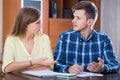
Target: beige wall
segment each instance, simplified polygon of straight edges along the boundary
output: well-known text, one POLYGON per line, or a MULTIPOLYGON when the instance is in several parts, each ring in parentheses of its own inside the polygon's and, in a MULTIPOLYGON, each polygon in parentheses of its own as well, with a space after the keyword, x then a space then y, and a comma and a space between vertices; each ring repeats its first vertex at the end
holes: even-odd
POLYGON ((120 31, 120 0, 101 0, 101 30, 106 33, 109 34, 112 39, 116 52, 116 54, 119 60, 120 60, 120 35, 119 37, 120 31))
POLYGON ((0 60, 1 58, 2 46, 2 0, 0 0, 0 60))

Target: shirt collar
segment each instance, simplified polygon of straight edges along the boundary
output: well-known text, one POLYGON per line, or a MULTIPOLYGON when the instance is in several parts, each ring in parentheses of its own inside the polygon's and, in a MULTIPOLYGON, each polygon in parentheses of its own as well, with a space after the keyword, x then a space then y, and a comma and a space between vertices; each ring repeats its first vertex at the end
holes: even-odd
POLYGON ((88 41, 89 40, 94 36, 95 32, 95 30, 92 30, 92 32, 88 38, 89 39, 85 40, 85 38, 81 35, 79 31, 77 31, 77 34, 79 34, 81 40, 88 41))

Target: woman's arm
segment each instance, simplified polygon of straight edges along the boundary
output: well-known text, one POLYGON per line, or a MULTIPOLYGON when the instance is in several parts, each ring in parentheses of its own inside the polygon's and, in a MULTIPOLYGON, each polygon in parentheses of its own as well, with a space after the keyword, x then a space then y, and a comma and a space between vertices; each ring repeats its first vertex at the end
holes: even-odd
POLYGON ((37 70, 46 69, 51 69, 50 65, 53 65, 57 62, 55 61, 49 60, 49 59, 45 57, 43 58, 42 58, 35 60, 23 62, 13 62, 7 65, 4 72, 5 73, 16 71, 24 70, 24 69, 29 67, 32 66, 37 66, 39 67, 34 67, 33 70, 37 70))

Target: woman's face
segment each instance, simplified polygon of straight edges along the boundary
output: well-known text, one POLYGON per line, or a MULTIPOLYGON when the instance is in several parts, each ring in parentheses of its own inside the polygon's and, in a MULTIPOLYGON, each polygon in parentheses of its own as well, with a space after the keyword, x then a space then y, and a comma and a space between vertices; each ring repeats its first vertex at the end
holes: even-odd
POLYGON ((28 25, 26 30, 28 30, 26 31, 32 34, 38 34, 40 30, 40 17, 39 19, 34 22, 33 22, 29 24, 28 25))

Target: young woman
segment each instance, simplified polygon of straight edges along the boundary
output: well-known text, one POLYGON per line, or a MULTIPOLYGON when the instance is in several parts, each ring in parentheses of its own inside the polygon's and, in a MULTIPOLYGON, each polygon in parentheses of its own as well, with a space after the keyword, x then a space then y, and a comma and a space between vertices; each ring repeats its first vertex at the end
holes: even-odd
POLYGON ((25 7, 21 9, 16 18, 16 19, 13 30, 10 36, 8 36, 5 42, 4 49, 3 61, 2 70, 5 73, 12 72, 16 72, 28 70, 35 70, 48 69, 52 70, 53 69, 53 65, 57 62, 53 60, 53 56, 50 43, 49 37, 45 34, 39 34, 40 28, 40 14, 38 10, 34 8, 26 7, 25 7))

